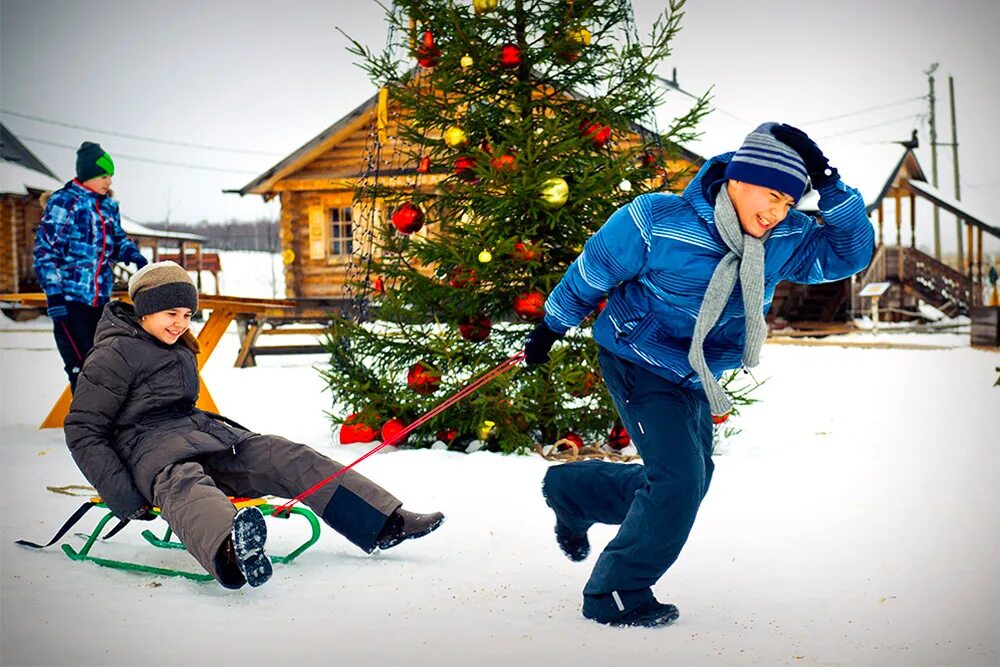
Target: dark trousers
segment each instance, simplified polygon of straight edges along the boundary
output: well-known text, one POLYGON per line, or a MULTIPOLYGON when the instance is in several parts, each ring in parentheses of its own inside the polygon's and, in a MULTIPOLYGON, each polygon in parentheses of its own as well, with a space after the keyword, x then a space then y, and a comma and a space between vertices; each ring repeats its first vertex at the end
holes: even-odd
POLYGON ((54 336, 58 350, 64 362, 64 366, 72 390, 75 391, 76 383, 86 355, 93 345, 96 328, 103 311, 103 307, 93 307, 89 305, 73 302, 66 302, 68 314, 64 320, 54 321, 54 336))
POLYGON ((642 457, 644 463, 625 465, 601 461, 576 462, 549 468, 542 489, 563 528, 575 534, 584 534, 593 523, 620 524, 618 533, 602 552, 584 589, 584 616, 600 619, 612 619, 652 598, 651 588, 677 558, 688 537, 701 502, 708 489, 714 467, 711 457, 713 434, 709 406, 702 391, 683 388, 601 348, 599 358, 603 377, 622 421, 642 457))

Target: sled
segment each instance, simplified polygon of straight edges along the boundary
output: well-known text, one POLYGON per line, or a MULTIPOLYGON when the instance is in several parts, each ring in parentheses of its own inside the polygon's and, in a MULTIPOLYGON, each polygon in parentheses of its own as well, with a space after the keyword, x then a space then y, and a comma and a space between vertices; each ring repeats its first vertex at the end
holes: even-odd
MULTIPOLYGON (((24 541, 17 543, 34 548, 44 548, 57 540, 87 511, 95 507, 105 509, 105 513, 91 532, 83 535, 87 541, 79 551, 68 544, 61 544, 62 551, 72 560, 92 562, 99 566, 165 576, 180 577, 199 582, 212 581, 215 577, 205 572, 195 572, 94 556, 91 551, 105 527, 115 516, 100 497, 94 497, 82 506, 48 545, 38 545, 24 541)), ((255 506, 266 516, 272 516, 277 520, 287 520, 293 515, 302 516, 310 525, 312 531, 306 540, 286 555, 268 555, 272 563, 288 564, 318 541, 320 534, 320 524, 315 514, 307 508, 297 506, 289 508, 276 515, 277 506, 270 504, 263 498, 230 498, 236 508, 255 506)), ((176 538, 168 525, 162 536, 158 536, 150 529, 143 530, 141 535, 153 547, 168 549, 185 549, 184 545, 176 538)), ((102 538, 106 540, 119 531, 128 522, 122 522, 102 538)), ((154 506, 151 513, 159 515, 160 509, 154 506)))

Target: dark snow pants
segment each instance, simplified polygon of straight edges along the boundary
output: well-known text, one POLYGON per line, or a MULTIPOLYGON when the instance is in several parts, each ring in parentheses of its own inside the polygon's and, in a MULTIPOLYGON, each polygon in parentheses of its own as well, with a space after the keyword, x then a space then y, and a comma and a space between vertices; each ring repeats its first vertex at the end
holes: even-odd
POLYGON ((620 530, 598 558, 584 592, 583 615, 598 620, 613 620, 653 597, 651 588, 676 560, 692 527, 701 502, 708 489, 714 467, 711 457, 713 431, 709 407, 703 392, 683 388, 601 348, 599 358, 603 377, 622 421, 642 457, 644 463, 625 465, 601 461, 573 462, 548 469, 542 491, 564 529, 574 534, 583 534, 595 523, 620 524, 620 530))
MULTIPOLYGON (((229 536, 236 510, 226 496, 255 497, 267 495, 291 498, 344 467, 307 446, 274 435, 255 435, 236 446, 236 453, 229 450, 195 460, 172 464, 158 474, 153 487, 154 503, 161 508, 162 516, 195 559, 224 586, 214 558, 224 540, 229 536)), ((401 506, 401 502, 378 485, 351 469, 303 500, 335 530, 365 551, 371 551, 389 515, 401 506)))
POLYGON ((76 383, 87 353, 93 346, 96 328, 103 311, 103 307, 93 307, 89 305, 73 302, 66 302, 67 312, 67 317, 63 320, 53 322, 56 345, 64 363, 64 368, 71 386, 71 390, 75 392, 76 383))

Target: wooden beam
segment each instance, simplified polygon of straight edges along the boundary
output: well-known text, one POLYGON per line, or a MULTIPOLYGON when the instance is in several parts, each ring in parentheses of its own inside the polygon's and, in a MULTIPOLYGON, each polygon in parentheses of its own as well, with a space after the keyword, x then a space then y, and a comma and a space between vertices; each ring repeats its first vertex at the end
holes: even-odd
POLYGON ((909 196, 910 204, 910 218, 911 240, 911 247, 915 248, 916 246, 915 237, 916 231, 916 218, 915 203, 916 199, 914 194, 911 191, 909 196))

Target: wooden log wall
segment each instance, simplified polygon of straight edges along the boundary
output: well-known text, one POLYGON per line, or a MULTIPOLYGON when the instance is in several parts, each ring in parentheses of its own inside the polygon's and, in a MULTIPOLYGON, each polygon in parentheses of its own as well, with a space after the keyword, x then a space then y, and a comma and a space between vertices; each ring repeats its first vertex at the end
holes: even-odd
POLYGON ((0 291, 7 292, 17 292, 17 278, 19 271, 18 229, 20 225, 15 221, 19 214, 18 198, 8 195, 2 195, 0 199, 0 291))

